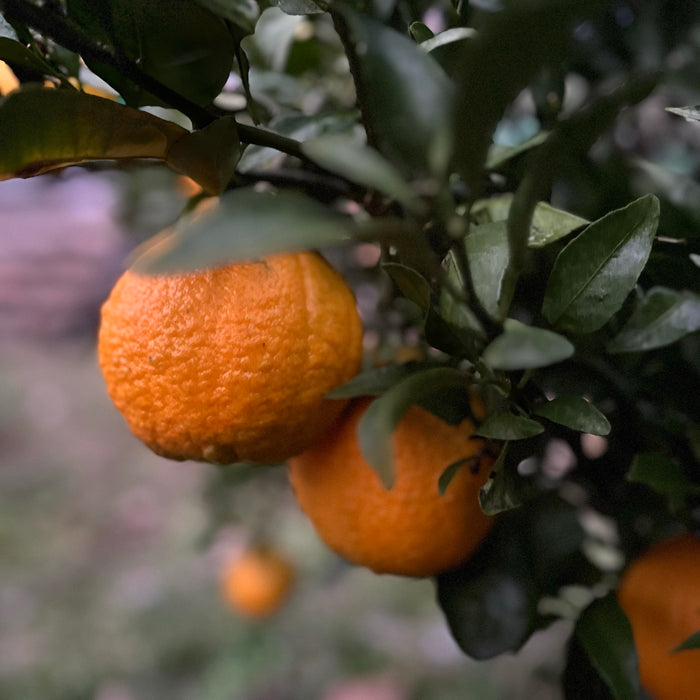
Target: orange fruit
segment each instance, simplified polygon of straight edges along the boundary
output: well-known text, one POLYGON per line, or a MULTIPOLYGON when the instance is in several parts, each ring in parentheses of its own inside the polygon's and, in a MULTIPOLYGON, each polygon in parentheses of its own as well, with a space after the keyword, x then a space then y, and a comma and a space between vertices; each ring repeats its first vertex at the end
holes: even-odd
POLYGON ((278 552, 270 548, 256 547, 245 551, 241 556, 229 560, 224 566, 221 577, 221 588, 223 599, 231 608, 249 617, 258 618, 269 616, 279 608, 287 597, 295 581, 295 571, 293 565, 278 552))
POLYGON ((17 89, 20 85, 14 73, 7 63, 0 61, 0 95, 5 95, 13 90, 17 89))
POLYGON ((618 599, 630 622, 639 659, 640 680, 644 688, 657 700, 680 700, 700 697, 700 649, 672 652, 693 633, 700 631, 700 539, 690 534, 684 534, 654 545, 632 563, 624 573, 618 592, 618 599))
POLYGON ((135 434, 159 455, 180 460, 191 459, 220 463, 242 461, 279 462, 303 450, 320 437, 342 410, 345 402, 323 399, 326 392, 352 378, 361 366, 362 330, 353 295, 341 276, 316 253, 304 252, 189 273, 147 276, 128 271, 119 279, 103 307, 97 354, 109 394, 135 434))
POLYGON ((289 462, 291 482, 300 505, 328 546, 349 561, 368 567, 376 572, 419 577, 429 576, 457 566, 470 557, 492 527, 493 519, 483 513, 478 502, 478 491, 488 479, 493 459, 487 452, 485 440, 470 438, 475 426, 468 418, 458 426, 452 426, 417 406, 410 407, 396 428, 393 437, 395 480, 389 491, 363 457, 357 439, 357 425, 370 402, 363 398, 356 401, 319 442, 289 462), (438 479, 447 466, 462 459, 469 460, 455 475, 442 497, 438 489, 438 479))

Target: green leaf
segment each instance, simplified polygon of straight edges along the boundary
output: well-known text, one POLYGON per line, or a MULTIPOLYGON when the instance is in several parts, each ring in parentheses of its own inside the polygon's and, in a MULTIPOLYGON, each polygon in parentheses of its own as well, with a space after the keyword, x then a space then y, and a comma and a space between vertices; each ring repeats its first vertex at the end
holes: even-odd
POLYGON ((473 28, 463 27, 454 27, 443 31, 436 35, 429 37, 421 41, 420 48, 428 53, 432 52, 439 48, 453 43, 475 38, 477 34, 473 28))
POLYGON ((404 296, 415 303, 425 314, 431 306, 431 293, 429 284, 425 278, 414 269, 399 263, 389 262, 382 264, 382 269, 386 271, 404 296))
POLYGON ((412 374, 433 367, 430 363, 414 362, 408 362, 401 364, 391 365, 384 367, 374 368, 364 371, 346 383, 333 389, 326 394, 326 398, 335 399, 347 399, 368 396, 378 396, 384 394, 400 381, 412 374))
POLYGON ((534 414, 577 431, 603 436, 609 434, 611 427, 606 417, 593 404, 578 396, 558 396, 535 409, 534 414))
POLYGON ((408 30, 411 37, 418 43, 423 42, 435 36, 432 30, 425 24, 419 21, 414 21, 409 25, 408 30))
POLYGON ((328 134, 306 142, 302 146, 303 153, 319 166, 352 182, 378 191, 396 200, 405 206, 407 210, 417 213, 423 210, 422 203, 395 167, 376 150, 361 143, 352 137, 344 134, 328 134))
POLYGON ((240 152, 240 143, 235 119, 231 115, 216 120, 203 129, 189 133, 175 143, 167 154, 166 162, 171 168, 187 175, 200 184, 210 194, 221 194, 233 176, 240 152))
POLYGON ((4 61, 12 67, 17 67, 30 70, 44 75, 48 74, 55 75, 56 71, 43 59, 27 47, 20 42, 4 36, 0 36, 0 60, 4 61))
POLYGON ((526 325, 513 319, 506 319, 504 326, 504 332, 493 340, 484 351, 483 358, 493 369, 510 370, 516 370, 537 368, 547 366, 563 360, 571 356, 574 352, 574 347, 566 338, 551 331, 526 325))
POLYGON ((488 515, 496 515, 522 506, 524 485, 516 470, 506 468, 503 463, 495 467, 490 478, 479 491, 479 503, 483 511, 488 515))
MULTIPOLYGON (((566 236, 575 230, 589 224, 587 220, 563 210, 556 208, 545 202, 540 202, 535 205, 527 246, 531 248, 541 248, 566 236)), ((480 223, 486 223, 507 221, 513 198, 513 194, 507 194, 476 201, 469 213, 480 223)))
POLYGON ((459 75, 455 116, 455 165, 473 192, 478 193, 482 187, 482 174, 493 133, 506 108, 535 77, 542 65, 559 63, 567 52, 570 40, 570 30, 574 23, 596 13, 602 2, 581 3, 576 0, 561 0, 557 2, 534 3, 530 2, 512 3, 500 11, 484 14, 482 23, 476 27, 478 34, 476 39, 465 44, 459 75))
POLYGON ((547 285, 542 311, 547 320, 558 329, 575 333, 593 332, 603 326, 620 307, 635 284, 649 256, 659 219, 659 201, 652 195, 646 195, 621 209, 611 212, 589 226, 563 249, 556 260, 547 285))
POLYGON ((700 486, 690 480, 679 463, 663 454, 650 452, 636 455, 626 477, 629 482, 644 484, 667 499, 673 512, 681 508, 689 497, 700 495, 700 486))
MULTIPOLYGON (((270 121, 269 128, 276 133, 300 141, 306 141, 328 133, 349 132, 357 127, 357 114, 353 112, 332 112, 313 115, 292 114, 276 118, 270 121)), ((238 167, 239 172, 245 173, 260 168, 273 167, 287 157, 278 150, 263 146, 249 145, 245 150, 238 167)))
POLYGON ((507 652, 517 651, 537 628, 546 623, 538 614, 537 605, 541 595, 554 595, 562 585, 574 580, 582 564, 581 546, 583 535, 576 509, 550 493, 532 499, 517 509, 506 512, 499 516, 490 535, 473 557, 460 568, 437 577, 438 600, 455 641, 466 654, 475 659, 488 659, 507 652))
POLYGON ((487 170, 500 170, 512 160, 525 153, 526 153, 539 146, 547 140, 548 132, 538 132, 538 133, 519 144, 515 146, 508 146, 497 144, 493 144, 489 149, 485 165, 487 170))
MULTIPOLYGON (((146 2, 135 2, 124 0, 96 3, 91 0, 67 0, 68 15, 92 38, 104 44, 138 65, 147 74, 175 92, 202 106, 209 105, 222 89, 230 73, 234 58, 234 41, 224 21, 193 0, 178 0, 175 12, 172 0, 150 0, 146 2)), ((158 100, 108 66, 87 60, 89 67, 119 92, 127 103, 134 106, 163 104, 158 100)))
MULTIPOLYGON (((586 225, 590 222, 569 212, 556 208, 545 202, 538 202, 535 207, 531 223, 527 244, 529 248, 540 248, 550 244, 568 235, 577 229, 586 225)), ((509 212, 513 199, 513 195, 507 194, 477 201, 471 209, 471 213, 479 223, 484 223, 500 221, 507 221, 509 212)))
POLYGON ((641 695, 639 680, 638 663, 631 628, 626 616, 619 606, 614 593, 610 593, 606 597, 595 600, 580 616, 575 628, 575 637, 586 653, 593 666, 610 690, 615 700, 637 700, 641 695))
POLYGON ((460 292, 465 289, 465 280, 453 251, 449 251, 445 257, 442 264, 445 275, 445 283, 441 286, 439 301, 439 314, 451 328, 464 332, 474 339, 469 343, 475 351, 481 348, 486 339, 486 335, 482 325, 464 299, 459 297, 460 292))
POLYGON ((464 384, 465 380, 464 374, 456 369, 441 367, 415 373, 396 384, 387 392, 372 402, 360 420, 358 427, 358 441, 363 455, 368 464, 374 469, 387 489, 392 487, 394 478, 392 436, 394 430, 409 407, 417 402, 446 388, 464 384))
POLYGON ((460 469, 467 466, 471 458, 464 458, 466 459, 461 459, 447 466, 445 470, 441 474, 438 480, 438 491, 441 496, 444 495, 449 485, 460 469))
POLYGON ((681 292, 657 286, 649 291, 622 329, 608 344, 607 349, 611 353, 644 351, 668 345, 693 332, 700 330, 700 296, 687 292, 681 292))
POLYGON ((475 432, 475 435, 491 439, 508 441, 509 440, 519 440, 533 437, 543 432, 544 428, 539 422, 523 416, 519 416, 509 413, 496 413, 488 416, 475 432))
POLYGON ((168 273, 200 269, 279 253, 310 249, 349 241, 355 229, 353 222, 305 196, 294 192, 259 192, 252 188, 241 188, 224 194, 216 208, 203 214, 184 218, 172 229, 156 236, 142 246, 133 264, 135 270, 148 273, 168 273))
POLYGON ((422 40, 419 45, 422 50, 431 55, 450 77, 455 78, 459 76, 465 44, 474 40, 478 33, 471 27, 453 27, 443 31, 436 35, 422 40))
POLYGON ((506 225, 505 220, 471 227, 465 241, 465 246, 472 283, 474 291, 485 311, 493 318, 498 318, 498 305, 503 277, 508 264, 509 254, 506 225))
POLYGON ((26 88, 9 94, 0 104, 0 180, 37 175, 64 166, 93 160, 146 158, 165 159, 173 144, 189 132, 173 123, 114 102, 75 91, 37 88, 26 88))
POLYGON ((325 3, 317 3, 312 0, 278 0, 278 7, 287 14, 292 15, 302 15, 317 14, 325 12, 327 8, 324 9, 325 3))
POLYGON ((643 75, 625 82, 618 90, 597 99, 585 109, 575 112, 571 117, 559 121, 540 148, 531 154, 517 190, 508 216, 509 264, 503 279, 500 303, 500 316, 505 318, 511 305, 519 277, 526 264, 526 253, 534 211, 537 203, 547 195, 556 174, 564 163, 576 157, 583 158, 598 136, 613 124, 619 112, 624 106, 644 99, 658 83, 660 77, 659 73, 652 75, 643 75))
POLYGON ((700 631, 698 631, 689 636, 684 642, 673 650, 673 653, 681 652, 682 651, 696 649, 700 649, 700 631))
POLYGON ((443 135, 448 126, 453 91, 453 87, 443 70, 409 38, 369 17, 344 7, 335 19, 345 42, 370 143, 386 156, 393 164, 404 172, 414 175, 429 172, 433 148, 437 138, 443 135))
POLYGON ((528 248, 541 248, 566 236, 577 229, 590 224, 587 220, 571 213, 554 207, 545 202, 540 202, 535 206, 528 242, 528 248))
POLYGON ((501 654, 519 649, 535 628, 537 594, 527 548, 523 543, 524 536, 520 528, 511 528, 510 533, 497 523, 495 531, 482 548, 462 568, 440 575, 437 579, 437 598, 453 637, 464 653, 476 660, 491 659, 501 654))
POLYGON ((198 4, 220 17, 231 22, 248 34, 252 34, 255 28, 255 24, 260 14, 260 10, 258 4, 253 0, 195 0, 198 4))

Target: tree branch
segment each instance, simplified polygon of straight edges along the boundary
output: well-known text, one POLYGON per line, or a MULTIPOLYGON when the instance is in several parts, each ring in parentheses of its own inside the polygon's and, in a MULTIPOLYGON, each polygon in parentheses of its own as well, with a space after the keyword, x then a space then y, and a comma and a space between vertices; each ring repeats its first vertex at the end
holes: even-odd
MULTIPOLYGON (((212 110, 201 106, 178 93, 143 71, 139 66, 124 55, 110 47, 98 44, 92 39, 70 18, 50 8, 39 6, 27 0, 0 0, 0 11, 7 18, 18 22, 31 28, 85 59, 108 65, 133 82, 188 117, 196 128, 201 128, 214 121, 219 115, 212 110)), ((301 144, 297 141, 254 126, 238 124, 238 135, 243 142, 272 148, 308 161, 301 149, 301 144)))

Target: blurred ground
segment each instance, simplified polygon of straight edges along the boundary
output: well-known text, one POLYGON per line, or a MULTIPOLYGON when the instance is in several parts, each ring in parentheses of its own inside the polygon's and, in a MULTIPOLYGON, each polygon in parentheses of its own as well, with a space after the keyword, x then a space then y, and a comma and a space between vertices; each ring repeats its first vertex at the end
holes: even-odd
MULTIPOLYGON (((94 341, 98 306, 118 273, 130 244, 113 216, 123 205, 111 182, 76 169, 62 176, 0 183, 0 634, 0 697, 10 700, 342 700, 559 699, 555 675, 560 671, 567 629, 565 625, 534 637, 520 654, 478 664, 461 655, 450 638, 435 602, 432 582, 378 576, 343 564, 323 547, 295 505, 282 468, 230 469, 223 472, 207 465, 169 462, 152 454, 132 437, 106 395, 96 362, 94 341), (223 558, 259 536, 274 542, 294 560, 299 572, 296 588, 286 607, 268 622, 250 622, 225 609, 218 594, 217 573, 223 558)), ((147 205, 148 217, 138 235, 160 225, 147 205)), ((167 199, 160 210, 164 219, 175 203, 167 199)))

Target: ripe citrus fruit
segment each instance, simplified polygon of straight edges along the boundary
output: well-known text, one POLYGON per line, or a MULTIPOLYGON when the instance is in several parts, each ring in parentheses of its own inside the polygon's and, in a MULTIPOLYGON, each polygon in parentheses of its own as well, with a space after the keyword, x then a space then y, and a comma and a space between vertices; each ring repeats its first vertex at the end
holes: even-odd
POLYGON ((303 252, 191 273, 147 276, 128 271, 119 280, 103 306, 98 348, 99 360, 109 394, 135 434, 159 455, 179 460, 191 459, 222 463, 250 460, 264 462, 282 461, 313 443, 341 412, 345 402, 323 399, 328 391, 352 378, 359 371, 362 349, 362 329, 352 293, 340 275, 315 253, 303 252))
POLYGON ((256 547, 245 551, 241 556, 232 559, 225 564, 221 577, 221 589, 224 600, 231 608, 249 617, 258 618, 266 617, 276 611, 287 597, 294 583, 295 573, 293 565, 278 552, 270 548, 256 547))
POLYGON ((483 440, 470 438, 475 426, 468 418, 458 426, 451 426, 417 406, 410 407, 393 433, 395 481, 388 491, 363 457, 357 439, 357 425, 370 402, 365 399, 355 401, 321 440, 303 453, 289 461, 291 483, 300 505, 328 546, 349 561, 366 566, 377 572, 419 577, 429 576, 457 566, 469 558, 491 528, 493 519, 483 513, 478 502, 478 492, 488 478, 493 461, 483 440), (438 493, 438 478, 449 465, 463 459, 468 461, 455 475, 443 496, 438 493))
POLYGON ((643 686, 656 700, 675 700, 700 697, 700 648, 672 653, 690 635, 700 630, 700 539, 690 534, 683 535, 658 543, 633 562, 624 573, 618 593, 618 599, 630 622, 639 659, 640 680, 643 686))

